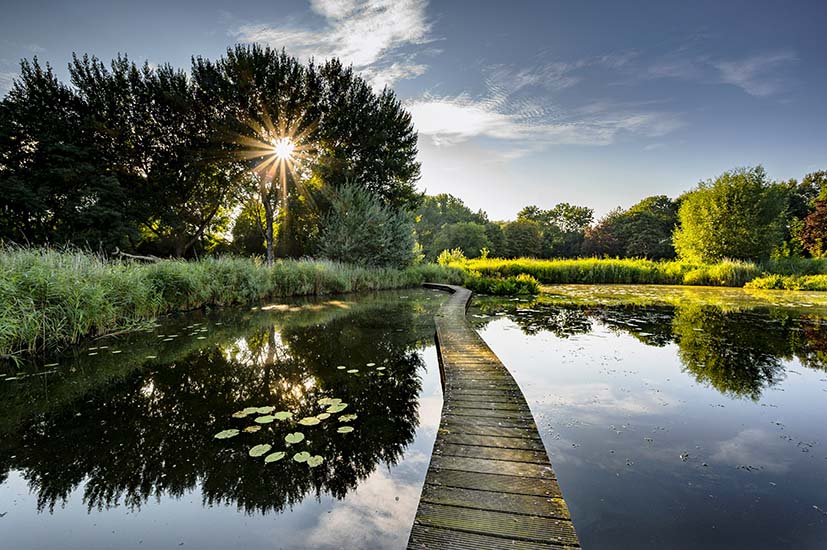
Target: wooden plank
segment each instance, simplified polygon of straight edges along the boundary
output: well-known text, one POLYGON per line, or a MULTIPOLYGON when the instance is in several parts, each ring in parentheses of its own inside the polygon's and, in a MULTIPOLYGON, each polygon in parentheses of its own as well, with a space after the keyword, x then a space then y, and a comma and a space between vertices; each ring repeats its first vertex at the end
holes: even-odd
POLYGON ((513 377, 467 321, 465 311, 471 294, 466 288, 430 285, 451 291, 452 295, 435 318, 437 343, 443 383, 444 401, 440 425, 415 520, 408 543, 409 548, 480 550, 507 548, 525 550, 579 548, 579 543, 565 503, 529 407, 513 377))

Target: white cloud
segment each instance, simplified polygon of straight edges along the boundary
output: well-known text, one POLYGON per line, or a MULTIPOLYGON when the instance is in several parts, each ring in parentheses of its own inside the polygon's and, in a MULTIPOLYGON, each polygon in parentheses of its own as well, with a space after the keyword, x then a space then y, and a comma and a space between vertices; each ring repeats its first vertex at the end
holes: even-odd
POLYGON ((776 94, 784 88, 784 80, 775 74, 779 69, 797 61, 797 57, 792 51, 782 51, 754 56, 738 60, 726 60, 713 63, 714 67, 718 70, 721 81, 725 83, 734 85, 742 89, 747 93, 754 96, 764 97, 776 94))
POLYGON ((758 467, 770 472, 779 473, 788 470, 790 464, 783 458, 784 450, 782 440, 765 430, 754 428, 750 428, 740 432, 730 439, 718 443, 716 451, 710 459, 735 466, 758 467))
POLYGON ((239 27, 233 34, 241 41, 263 43, 279 48, 283 47, 293 55, 323 59, 337 57, 364 73, 377 88, 396 80, 421 75, 427 67, 400 52, 401 47, 426 43, 430 27, 426 14, 427 0, 311 0, 311 8, 326 21, 323 27, 312 29, 291 24, 283 25, 250 24, 239 27))

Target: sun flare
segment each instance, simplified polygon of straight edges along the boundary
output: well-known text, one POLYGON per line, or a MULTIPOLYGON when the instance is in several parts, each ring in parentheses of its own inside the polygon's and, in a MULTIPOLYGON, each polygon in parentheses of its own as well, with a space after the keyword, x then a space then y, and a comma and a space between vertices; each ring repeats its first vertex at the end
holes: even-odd
POLYGON ((291 159, 296 146, 294 142, 288 137, 282 137, 272 141, 273 154, 281 161, 286 161, 291 159))

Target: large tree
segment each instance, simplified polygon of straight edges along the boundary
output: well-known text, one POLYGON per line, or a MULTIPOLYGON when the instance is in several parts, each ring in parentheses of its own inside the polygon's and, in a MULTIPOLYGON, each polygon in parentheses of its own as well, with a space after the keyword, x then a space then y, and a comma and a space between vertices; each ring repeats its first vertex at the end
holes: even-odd
POLYGON ((560 203, 548 210, 544 210, 534 205, 524 207, 518 214, 517 219, 535 222, 539 225, 542 236, 542 248, 540 255, 547 258, 558 257, 573 257, 579 255, 584 237, 584 233, 593 220, 593 212, 591 208, 573 205, 566 203, 560 203))
POLYGON ((586 232, 583 250, 585 254, 632 257, 644 257, 654 259, 674 258, 675 254, 672 242, 672 235, 677 223, 677 203, 663 195, 647 197, 627 210, 616 209, 608 214, 586 232))
POLYGON ((714 180, 701 183, 696 189, 684 195, 678 213, 680 224, 674 235, 674 244, 677 252, 681 257, 692 261, 713 262, 726 258, 755 260, 767 258, 783 242, 787 199, 783 185, 770 182, 762 166, 751 168, 742 168, 726 172, 714 180))
POLYGON ((443 225, 437 234, 433 241, 433 249, 441 251, 446 250, 461 249, 467 258, 475 258, 480 256, 483 249, 490 249, 491 244, 486 233, 486 226, 475 222, 458 222, 455 223, 443 225))
POLYGON ((416 211, 416 229, 418 241, 422 247, 424 252, 429 259, 435 259, 441 251, 445 249, 444 242, 440 244, 435 241, 444 226, 460 223, 472 223, 482 225, 489 223, 486 214, 482 211, 474 212, 464 204, 462 200, 450 194, 439 194, 432 196, 425 196, 416 211))

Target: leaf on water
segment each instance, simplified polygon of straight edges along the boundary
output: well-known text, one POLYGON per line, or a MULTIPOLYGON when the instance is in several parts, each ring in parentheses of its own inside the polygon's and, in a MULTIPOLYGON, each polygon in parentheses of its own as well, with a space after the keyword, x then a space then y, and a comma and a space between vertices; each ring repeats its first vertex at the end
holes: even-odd
POLYGON ((286 456, 286 452, 280 451, 268 455, 265 459, 265 463, 269 463, 278 461, 282 459, 286 456))
POLYGON ((382 371, 386 369, 386 367, 384 366, 380 366, 376 367, 377 372, 378 371, 382 371))
POLYGON ((342 426, 337 429, 337 432, 342 434, 347 433, 354 431, 354 428, 351 426, 342 426))
POLYGON ((252 457, 258 457, 263 455, 269 452, 272 447, 270 444, 259 444, 250 449, 249 454, 252 457))
POLYGON ((324 458, 322 456, 316 455, 315 456, 309 457, 306 461, 307 465, 312 468, 320 465, 324 462, 324 458))
POLYGON ((307 426, 311 426, 316 425, 320 423, 319 419, 315 417, 305 417, 298 421, 298 423, 307 426))
POLYGON ((318 404, 326 406, 332 404, 332 398, 326 397, 325 397, 318 400, 318 404))
POLYGON ((342 422, 350 422, 358 418, 358 414, 346 414, 348 415, 343 415, 339 417, 339 421, 342 422))
POLYGON ((207 338, 203 336, 198 336, 197 339, 201 340, 205 340, 207 338))
POLYGON ((59 365, 59 363, 52 363, 44 365, 44 367, 48 368, 49 367, 55 367, 59 365))
POLYGON ((347 367, 343 365, 340 365, 336 367, 338 370, 345 370, 347 367))
POLYGON ((114 354, 118 354, 122 353, 122 350, 114 350, 110 353, 114 354))
POLYGON ((255 422, 259 424, 267 424, 272 423, 275 419, 275 417, 271 415, 264 415, 266 416, 261 416, 255 419, 255 422))
POLYGON ((289 444, 296 444, 304 440, 305 438, 304 434, 300 432, 289 433, 285 438, 285 442, 289 444))
POLYGON ((380 376, 384 376, 386 375, 382 372, 377 372, 377 375, 380 376))
POLYGON ((215 435, 214 438, 221 439, 227 439, 235 436, 240 433, 238 429, 228 429, 220 432, 215 435))
POLYGON ((293 416, 291 412, 287 411, 279 411, 273 414, 273 416, 278 420, 285 420, 290 418, 293 416))
POLYGON ((273 406, 261 406, 263 407, 259 407, 255 410, 260 414, 268 414, 274 410, 276 408, 273 406))
POLYGON ((346 371, 348 374, 352 374, 357 373, 360 371, 357 369, 349 369, 346 371))
POLYGON ((304 451, 297 453, 293 456, 293 460, 300 463, 305 462, 307 462, 311 457, 311 456, 307 451, 304 451))
POLYGON ((247 408, 243 409, 243 412, 248 415, 259 412, 258 411, 258 407, 245 407, 247 408))
POLYGON ((366 364, 367 367, 374 367, 376 364, 372 362, 366 364))
POLYGON ((336 405, 342 402, 342 399, 338 398, 331 398, 328 404, 331 405, 336 405))
POLYGON ((146 359, 157 359, 157 356, 155 355, 150 355, 146 356, 146 359))
POLYGON ((87 354, 90 356, 94 356, 98 355, 98 352, 91 352, 87 354))
POLYGON ((254 433, 260 430, 262 426, 254 425, 253 426, 249 426, 243 429, 244 432, 249 433, 254 433))
POLYGON ((333 414, 338 413, 345 409, 346 408, 348 404, 346 403, 337 403, 337 404, 329 406, 326 410, 326 412, 333 414))
POLYGON ((331 416, 330 413, 328 413, 324 412, 326 413, 321 413, 317 415, 316 416, 317 419, 321 421, 321 420, 325 420, 329 418, 331 416))

